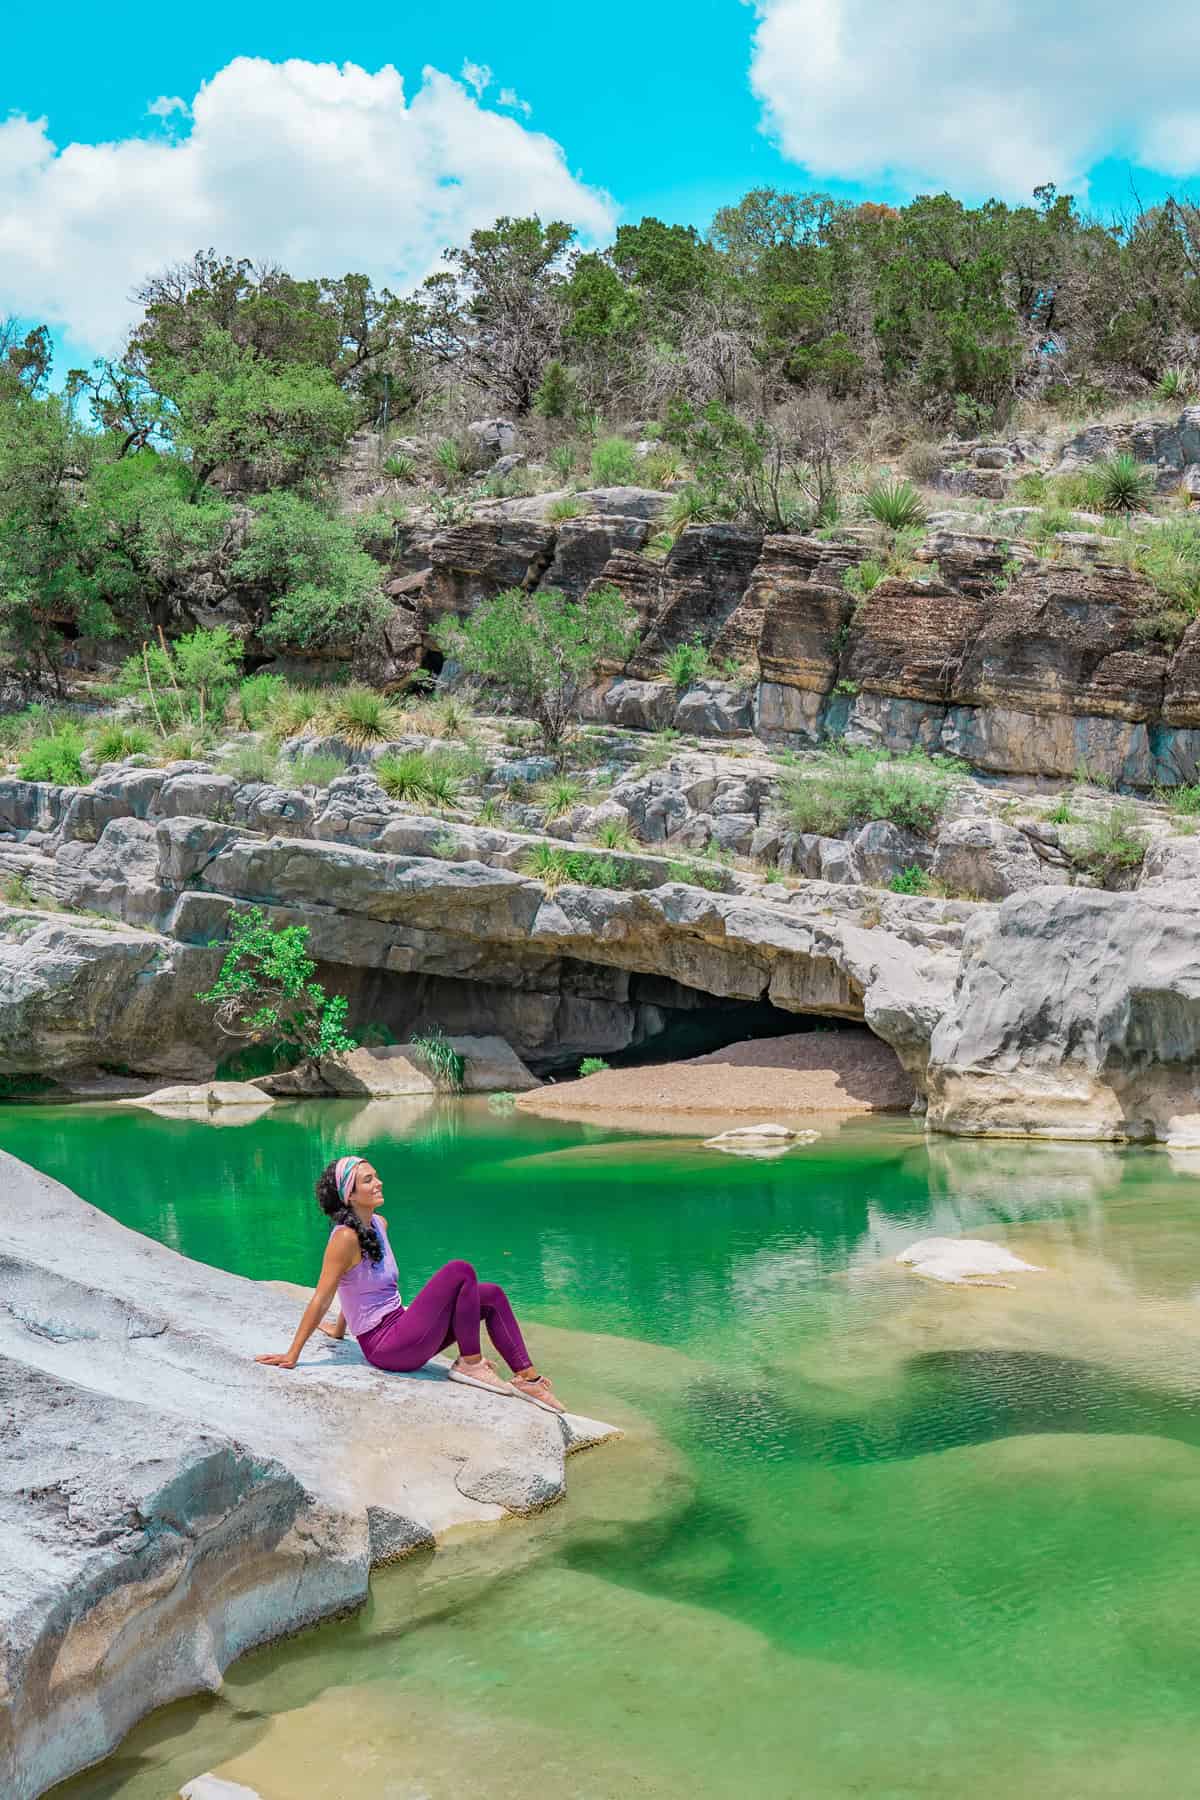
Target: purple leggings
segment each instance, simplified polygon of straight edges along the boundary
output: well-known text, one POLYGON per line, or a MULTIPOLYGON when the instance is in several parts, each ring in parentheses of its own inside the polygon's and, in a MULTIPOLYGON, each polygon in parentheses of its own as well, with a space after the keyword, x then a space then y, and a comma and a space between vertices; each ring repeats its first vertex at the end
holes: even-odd
POLYGON ((508 1297, 498 1284, 480 1282, 472 1265, 465 1261, 453 1261, 444 1266, 422 1287, 408 1307, 398 1310, 358 1339, 366 1359, 375 1367, 396 1372, 413 1372, 454 1342, 463 1356, 479 1355, 481 1319, 486 1323, 489 1335, 500 1356, 515 1372, 532 1366, 508 1297))

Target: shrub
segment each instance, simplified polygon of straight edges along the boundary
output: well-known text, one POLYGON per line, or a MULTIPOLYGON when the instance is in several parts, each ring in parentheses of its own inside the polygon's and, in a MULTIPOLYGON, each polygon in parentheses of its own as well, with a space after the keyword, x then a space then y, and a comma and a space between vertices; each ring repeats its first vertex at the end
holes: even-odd
POLYGON ((924 524, 926 512, 921 496, 909 481, 893 480, 874 484, 864 495, 863 504, 866 514, 890 530, 898 531, 924 524))
POLYGON ((582 503, 572 496, 565 496, 551 503, 547 510, 547 520, 552 523, 558 523, 581 515, 583 511, 582 503))
POLYGON ((533 400, 533 408, 540 416, 550 419, 562 419, 570 412, 574 398, 574 386, 569 373, 560 360, 552 359, 546 366, 533 400))
POLYGON ((116 721, 111 721, 98 728, 93 737, 91 746, 94 754, 100 762, 122 761, 128 756, 146 754, 151 750, 153 740, 149 731, 143 726, 116 721))
POLYGON ((518 748, 526 747, 536 740, 539 734, 537 727, 532 720, 507 720, 502 729, 502 739, 507 746, 518 748))
POLYGON ((247 730, 258 730, 266 725, 287 690, 287 683, 283 677, 269 672, 260 672, 244 678, 238 687, 237 708, 241 722, 247 730))
POLYGON ((668 865, 668 880, 686 885, 698 886, 711 891, 724 891, 727 885, 726 877, 722 869, 716 865, 672 859, 668 865))
POLYGON ((168 726, 190 717, 202 732, 207 722, 219 722, 237 680, 243 652, 241 644, 225 625, 210 629, 198 628, 168 644, 164 637, 158 644, 143 644, 141 651, 127 658, 118 676, 118 691, 135 697, 150 711, 163 736, 168 726))
POLYGON ((4 900, 9 905, 17 907, 28 907, 36 904, 35 896, 27 877, 22 874, 15 874, 7 879, 4 888, 4 900))
POLYGON ((227 773, 240 783, 270 783, 276 781, 278 766, 278 752, 271 744, 254 742, 236 745, 224 759, 224 767, 227 773))
POLYGON ((536 801, 542 808, 547 823, 569 813, 582 802, 585 792, 584 784, 577 778, 566 775, 560 775, 542 784, 536 793, 536 801))
POLYGON ((326 715, 332 731, 356 747, 386 741, 398 733, 398 721, 395 707, 381 694, 364 686, 352 685, 335 691, 328 702, 326 715))
POLYGON ((618 889, 639 886, 639 872, 632 865, 618 863, 615 859, 588 851, 538 843, 528 851, 522 862, 522 871, 540 881, 550 892, 562 885, 571 885, 618 889))
POLYGON ((409 1047, 420 1054, 428 1063, 437 1085, 460 1094, 465 1086, 466 1062, 462 1054, 453 1047, 440 1026, 434 1026, 411 1038, 409 1047))
POLYGON ((569 442, 551 449, 548 460, 558 477, 565 483, 571 480, 575 472, 577 461, 576 447, 569 442))
POLYGON ((846 591, 864 597, 872 592, 886 576, 887 571, 884 565, 875 558, 868 557, 846 569, 843 575, 843 586, 846 591))
POLYGON ((910 865, 893 876, 888 884, 890 891, 903 895, 924 895, 930 892, 933 882, 925 870, 918 865, 910 865))
POLYGON ((302 735, 325 714, 330 703, 330 697, 315 688, 292 687, 285 684, 283 692, 277 697, 265 726, 274 741, 302 735))
POLYGON ((665 516, 667 524, 674 540, 690 525, 710 523, 722 516, 727 516, 731 508, 725 507, 712 490, 691 483, 672 495, 665 516))
POLYGON ((231 915, 227 925, 227 951, 216 982, 196 999, 214 1007, 216 1024, 230 1036, 270 1045, 277 1054, 291 1054, 314 1066, 324 1057, 345 1053, 358 1047, 344 1029, 349 1004, 343 996, 327 996, 322 985, 313 979, 316 965, 307 953, 309 930, 307 926, 272 927, 258 906, 231 915))
POLYGON ((1072 846, 1069 852, 1078 865, 1106 879, 1118 871, 1138 867, 1144 858, 1148 842, 1146 834, 1140 826, 1137 809, 1131 801, 1114 801, 1106 814, 1088 823, 1081 841, 1072 846))
POLYGON ((254 499, 247 539, 231 566, 235 576, 258 591, 268 601, 269 617, 262 634, 267 643, 315 648, 354 643, 388 616, 389 606, 380 590, 380 567, 364 547, 363 537, 390 540, 395 536, 395 521, 368 516, 355 520, 333 515, 313 501, 293 492, 275 491, 254 499))
POLYGON ((1041 508, 1036 518, 1031 522, 1030 535, 1035 541, 1046 542, 1066 532, 1076 530, 1079 523, 1067 508, 1055 505, 1049 505, 1041 508))
POLYGON ((1133 555, 1134 567, 1149 579, 1156 590, 1173 608, 1193 617, 1200 609, 1200 520, 1182 518, 1171 520, 1136 537, 1133 555))
POLYGON ((347 764, 335 755, 328 753, 313 753, 308 755, 297 757, 284 766, 284 776, 298 787, 308 786, 325 787, 346 771, 347 764))
POLYGON ((62 724, 51 734, 34 739, 25 750, 18 765, 19 779, 69 786, 82 785, 85 779, 81 759, 84 748, 83 737, 75 726, 68 722, 62 724))
POLYGON ((479 825, 494 826, 503 824, 503 810, 501 802, 498 797, 493 795, 488 797, 483 800, 476 815, 476 821, 479 825))
POLYGON ((1161 796, 1173 815, 1187 817, 1200 816, 1200 784, 1185 784, 1167 791, 1161 796))
POLYGON ((639 471, 641 484, 662 490, 679 478, 682 468, 681 458, 676 450, 667 446, 660 446, 645 456, 642 460, 639 471))
POLYGON ((870 749, 853 749, 834 753, 822 759, 813 775, 789 778, 780 794, 792 830, 834 836, 851 826, 883 819, 925 835, 931 833, 948 799, 953 780, 948 769, 917 752, 895 757, 870 749))
POLYGON ((407 453, 397 452, 388 456, 382 464, 383 472, 393 479, 409 482, 413 480, 416 472, 415 459, 407 453))
POLYGON ((591 458, 591 475, 593 483, 600 487, 620 486, 634 484, 638 473, 638 465, 633 445, 627 440, 618 436, 611 436, 598 441, 593 448, 591 458))
POLYGON ((1074 814, 1071 809, 1068 797, 1064 793, 1045 814, 1047 821, 1056 824, 1071 824, 1075 822, 1074 814))
POLYGON ((206 757, 212 746, 212 737, 210 732, 186 722, 164 737, 162 744, 162 756, 165 762, 198 760, 206 757))
POLYGON ((606 1060, 597 1056, 589 1056, 582 1059, 579 1068, 579 1077, 584 1078, 607 1071, 611 1068, 606 1060))
POLYGON ((442 649, 465 670, 500 689, 513 704, 536 721, 546 746, 556 748, 563 739, 583 688, 594 680, 602 662, 624 662, 636 637, 636 617, 618 589, 604 584, 574 603, 558 589, 544 588, 532 594, 515 587, 478 606, 468 619, 443 621, 436 634, 442 649))
POLYGON ((1145 509, 1154 492, 1154 475, 1151 469, 1138 463, 1129 453, 1121 453, 1096 464, 1100 510, 1109 513, 1130 513, 1145 509))
POLYGON ((691 640, 674 646, 661 660, 662 671, 678 690, 684 690, 711 672, 711 661, 709 651, 697 636, 691 640))
POLYGON ((383 756, 374 766, 375 779, 391 799, 412 804, 455 805, 461 797, 464 775, 460 759, 449 752, 432 752, 415 749, 383 756))
POLYGON ((901 462, 905 473, 913 482, 929 482, 940 472, 945 460, 940 445, 931 441, 918 441, 907 446, 902 455, 901 462))

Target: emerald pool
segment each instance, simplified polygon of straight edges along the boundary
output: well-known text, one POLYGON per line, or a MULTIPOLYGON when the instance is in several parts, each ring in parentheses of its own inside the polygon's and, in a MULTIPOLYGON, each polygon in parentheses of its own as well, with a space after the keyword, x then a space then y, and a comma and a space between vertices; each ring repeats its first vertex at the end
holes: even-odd
MULTIPOLYGON (((455 1255, 506 1285, 568 1404, 624 1423, 626 1440, 573 1460, 567 1503, 538 1518, 460 1534, 439 1551, 378 1572, 365 1610, 244 1658, 229 1671, 223 1693, 160 1710, 108 1762, 55 1792, 63 1800, 170 1800, 180 1782, 210 1767, 274 1800, 442 1800, 477 1791, 493 1800, 756 1795, 809 1800, 1176 1795, 1193 1791, 1200 1758, 1200 1566, 1194 1553, 1200 1493, 1200 1157, 1086 1146, 928 1140, 908 1118, 822 1121, 819 1141, 770 1163, 723 1157, 682 1136, 647 1137, 493 1112, 481 1101, 426 1107, 341 1103, 283 1107, 244 1127, 209 1127, 116 1108, 5 1108, 0 1143, 126 1223, 194 1257, 252 1276, 311 1282, 327 1231, 311 1197, 314 1175, 331 1155, 359 1148, 379 1164, 406 1292, 455 1255), (1046 1270, 1011 1290, 940 1288, 897 1268, 894 1255, 917 1237, 965 1233, 1001 1240, 1046 1270)), ((277 1348, 246 1318, 246 1354, 277 1348)))

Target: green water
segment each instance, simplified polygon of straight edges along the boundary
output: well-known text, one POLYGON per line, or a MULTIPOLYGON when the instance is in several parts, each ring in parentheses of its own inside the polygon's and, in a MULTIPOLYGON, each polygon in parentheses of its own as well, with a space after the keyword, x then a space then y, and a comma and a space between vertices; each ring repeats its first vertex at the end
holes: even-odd
POLYGON ((6 1109, 0 1142, 129 1224, 197 1258, 250 1275, 312 1281, 326 1234, 310 1186, 328 1156, 357 1147, 378 1162, 406 1292, 455 1255, 506 1284, 568 1403, 622 1421, 627 1440, 573 1461, 567 1504, 536 1520, 507 1523, 377 1576, 366 1610, 236 1664, 221 1695, 163 1709, 106 1765, 59 1791, 63 1799, 167 1800, 182 1779, 213 1766, 276 1800, 441 1800, 469 1791, 496 1797, 721 1796, 1158 1796, 1194 1792, 1200 1743, 1200 1571, 1193 1551, 1200 1500, 1200 1167, 1162 1153, 1076 1146, 928 1143, 907 1120, 829 1125, 818 1143, 770 1164, 722 1158, 683 1138, 644 1138, 493 1113, 472 1102, 421 1113, 383 1105, 282 1108, 249 1126, 220 1130, 117 1110, 6 1109), (1049 1271, 1011 1292, 937 1289, 896 1268, 894 1254, 918 1236, 967 1232, 1006 1241, 1049 1271))

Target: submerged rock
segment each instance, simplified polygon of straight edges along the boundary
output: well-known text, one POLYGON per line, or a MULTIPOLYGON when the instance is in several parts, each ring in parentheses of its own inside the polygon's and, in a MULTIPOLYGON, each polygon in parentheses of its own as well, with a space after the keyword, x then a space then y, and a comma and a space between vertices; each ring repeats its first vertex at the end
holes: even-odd
POLYGON ((0 1410, 9 1422, 0 1445, 0 1664, 7 1704, 0 1715, 0 1791, 7 1800, 28 1800, 108 1753, 140 1716, 168 1700, 219 1687, 224 1667, 250 1647, 362 1603, 372 1564, 427 1544, 452 1525, 536 1510, 562 1495, 566 1454, 615 1434, 611 1427, 448 1383, 437 1364, 408 1378, 372 1370, 355 1344, 320 1339, 291 1372, 256 1364, 254 1354, 287 1346, 299 1315, 296 1297, 195 1262, 122 1227, 57 1184, 0 1151, 0 1221, 6 1249, 0 1272, 0 1410))
POLYGON ((264 1108, 275 1104, 274 1097, 252 1082, 214 1081, 208 1083, 192 1085, 178 1085, 157 1090, 147 1095, 122 1100, 120 1104, 160 1110, 185 1109, 195 1113, 226 1108, 264 1108))
POLYGON ((944 1238, 936 1237, 920 1241, 896 1257, 897 1263, 911 1267, 915 1273, 946 1284, 1012 1287, 1011 1283, 988 1278, 1014 1273, 1045 1272, 1039 1265, 1028 1264, 1003 1247, 984 1240, 944 1238))

